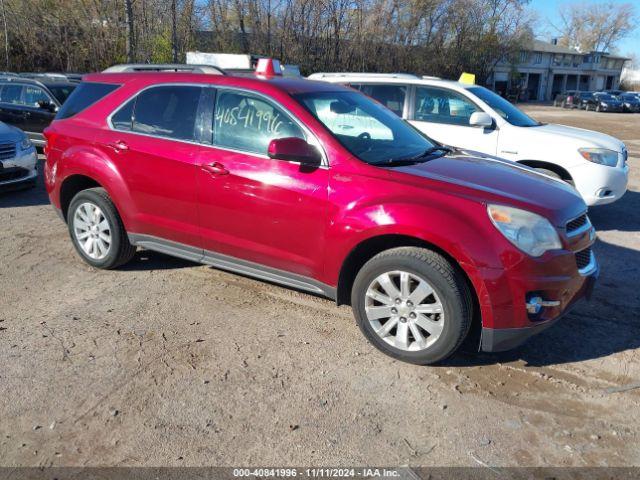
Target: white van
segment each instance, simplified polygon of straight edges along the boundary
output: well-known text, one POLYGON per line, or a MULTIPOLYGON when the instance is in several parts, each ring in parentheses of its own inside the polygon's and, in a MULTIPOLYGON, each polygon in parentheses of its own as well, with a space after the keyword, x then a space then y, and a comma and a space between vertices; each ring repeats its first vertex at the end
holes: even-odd
POLYGON ((402 74, 316 73, 307 78, 351 86, 376 99, 430 137, 443 144, 497 156, 524 164, 574 185, 589 206, 607 204, 621 198, 626 191, 628 179, 627 150, 623 142, 611 136, 588 130, 553 124, 542 124, 531 118, 506 100, 484 87, 433 78, 402 74))

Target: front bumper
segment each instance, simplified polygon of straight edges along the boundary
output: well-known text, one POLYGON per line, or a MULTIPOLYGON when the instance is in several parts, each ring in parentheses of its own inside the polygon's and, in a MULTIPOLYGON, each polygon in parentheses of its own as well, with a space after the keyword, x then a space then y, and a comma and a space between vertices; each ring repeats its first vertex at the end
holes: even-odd
POLYGON ((569 312, 578 301, 583 298, 589 299, 594 287, 600 270, 596 267, 595 271, 585 278, 583 286, 578 290, 570 303, 559 313, 555 316, 545 321, 540 322, 533 325, 519 328, 503 328, 499 329, 483 327, 481 333, 480 350, 486 352, 499 352, 513 349, 523 344, 531 337, 540 333, 553 325, 569 312))
POLYGON ((588 206, 593 206, 609 204, 614 202, 619 199, 626 193, 628 183, 629 167, 621 158, 617 167, 613 167, 587 162, 570 170, 574 183, 575 188, 580 194, 588 206))
POLYGON ((2 168, 0 168, 0 190, 9 189, 12 187, 35 181, 38 175, 37 168, 37 156, 35 147, 24 150, 18 148, 16 156, 10 159, 1 160, 2 168))

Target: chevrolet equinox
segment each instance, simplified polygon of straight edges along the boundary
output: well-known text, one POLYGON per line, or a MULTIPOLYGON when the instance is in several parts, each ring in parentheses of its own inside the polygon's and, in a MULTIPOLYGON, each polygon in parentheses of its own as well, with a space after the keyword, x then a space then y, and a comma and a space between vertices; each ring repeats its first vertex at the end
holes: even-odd
POLYGON ((467 340, 484 352, 511 349, 555 322, 578 300, 589 295, 599 269, 591 247, 595 238, 584 201, 571 186, 521 165, 490 156, 442 146, 426 137, 386 108, 357 91, 334 84, 279 76, 276 62, 268 60, 255 75, 234 76, 219 72, 129 72, 89 74, 64 104, 46 134, 45 184, 52 203, 67 224, 74 247, 87 264, 109 270, 130 261, 138 246, 332 298, 339 304, 350 304, 360 329, 371 343, 390 356, 417 364, 431 364, 447 358, 467 340))

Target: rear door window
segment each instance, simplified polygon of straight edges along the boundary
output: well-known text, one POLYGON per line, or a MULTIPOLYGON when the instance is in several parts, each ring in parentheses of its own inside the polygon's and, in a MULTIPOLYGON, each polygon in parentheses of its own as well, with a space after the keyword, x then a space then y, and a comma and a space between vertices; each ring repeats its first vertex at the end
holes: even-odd
POLYGON ((119 130, 130 131, 132 128, 133 116, 133 112, 136 100, 136 98, 133 98, 123 106, 116 112, 115 112, 111 118, 111 123, 113 128, 119 130))
POLYGON ((0 92, 0 102, 9 104, 22 105, 22 92, 23 88, 21 85, 9 84, 4 84, 0 92))
POLYGON ((138 95, 135 106, 135 111, 133 119, 133 131, 144 134, 191 141, 196 139, 195 127, 198 116, 198 108, 203 88, 196 86, 172 86, 151 87, 138 95))
POLYGON ((56 115, 56 119, 63 119, 71 117, 79 113, 95 103, 113 91, 117 89, 120 85, 109 84, 93 82, 83 82, 71 93, 56 115))
POLYGON ((387 85, 365 84, 351 84, 352 87, 357 89, 366 95, 376 100, 392 111, 397 115, 402 117, 403 113, 407 89, 407 87, 403 85, 387 85))

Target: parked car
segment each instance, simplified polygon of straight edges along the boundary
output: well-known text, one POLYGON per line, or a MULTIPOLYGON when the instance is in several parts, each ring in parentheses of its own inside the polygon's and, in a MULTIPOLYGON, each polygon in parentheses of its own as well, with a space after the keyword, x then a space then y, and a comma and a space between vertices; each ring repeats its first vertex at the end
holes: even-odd
POLYGON ((45 185, 53 205, 67 223, 72 243, 84 261, 97 268, 115 268, 131 260, 139 246, 333 298, 339 303, 350 303, 362 332, 380 351, 417 365, 438 362, 457 350, 464 341, 478 341, 482 351, 510 349, 553 323, 591 290, 599 269, 592 248, 595 237, 584 202, 571 186, 512 162, 446 148, 424 136, 382 105, 351 89, 325 83, 278 76, 277 64, 261 59, 255 77, 194 73, 106 73, 87 75, 46 131, 45 185))
POLYGON ((577 105, 575 101, 575 97, 579 92, 576 90, 571 90, 563 93, 557 94, 554 99, 553 106, 558 107, 559 106, 563 108, 577 108, 577 105))
POLYGON ((623 107, 622 102, 612 95, 604 92, 595 92, 592 97, 585 102, 585 110, 592 110, 598 112, 623 112, 623 107))
POLYGON ((428 136, 443 144, 499 156, 534 168, 547 175, 564 180, 576 188, 589 206, 611 203, 620 198, 626 191, 628 179, 627 150, 623 142, 610 136, 597 132, 560 125, 539 123, 506 100, 484 87, 431 78, 396 78, 392 75, 331 74, 317 73, 308 78, 352 86, 388 106, 428 136))
POLYGON ((34 146, 25 133, 17 128, 0 122, 0 193, 10 189, 29 187, 34 185, 37 177, 37 154, 34 146))
POLYGON ((626 92, 616 97, 622 104, 624 112, 636 113, 640 112, 640 98, 636 95, 630 92, 626 92))
POLYGON ((586 106, 589 100, 593 98, 593 92, 587 91, 579 91, 576 95, 574 100, 576 108, 586 110, 586 106))
POLYGON ((0 120, 25 131, 29 137, 36 146, 44 146, 43 130, 50 124, 59 108, 78 84, 67 80, 57 79, 36 79, 5 77, 0 79, 0 120))

